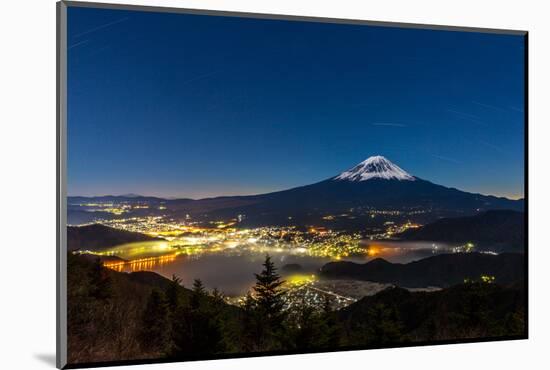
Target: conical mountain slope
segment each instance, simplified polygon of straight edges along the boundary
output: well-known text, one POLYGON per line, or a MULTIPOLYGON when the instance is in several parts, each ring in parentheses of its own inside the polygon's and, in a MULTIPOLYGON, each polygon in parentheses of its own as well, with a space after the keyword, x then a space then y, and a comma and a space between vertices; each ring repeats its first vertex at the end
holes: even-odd
POLYGON ((313 184, 277 192, 251 196, 223 197, 199 200, 186 205, 186 211, 208 212, 210 216, 215 215, 222 217, 235 217, 239 214, 244 215, 251 225, 293 224, 306 223, 315 224, 322 216, 340 214, 352 214, 349 218, 351 223, 360 224, 367 218, 379 211, 384 215, 393 210, 396 215, 413 220, 419 219, 424 223, 443 217, 465 216, 492 209, 504 209, 523 210, 523 200, 514 200, 466 192, 432 183, 412 175, 382 156, 374 156, 332 178, 313 184))

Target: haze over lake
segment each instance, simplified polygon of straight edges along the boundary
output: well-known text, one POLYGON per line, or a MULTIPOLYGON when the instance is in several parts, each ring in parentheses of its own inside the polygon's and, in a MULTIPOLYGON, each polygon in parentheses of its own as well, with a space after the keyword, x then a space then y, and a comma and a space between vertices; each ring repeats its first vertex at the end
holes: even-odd
POLYGON ((175 275, 181 278, 185 286, 190 286, 195 278, 201 279, 209 289, 217 288, 229 295, 243 295, 251 288, 255 280, 254 273, 258 273, 266 254, 270 255, 283 276, 290 276, 293 272, 286 272, 283 266, 297 264, 301 266, 300 273, 309 274, 317 274, 320 268, 328 262, 345 260, 363 264, 376 258, 382 258, 390 262, 399 263, 405 263, 438 254, 452 252, 459 244, 453 244, 430 242, 369 241, 365 240, 361 242, 366 248, 366 253, 353 255, 342 258, 315 256, 302 248, 285 249, 281 248, 270 248, 262 246, 236 246, 215 250, 205 248, 203 252, 198 251, 193 254, 177 254, 177 241, 156 241, 129 243, 111 248, 102 252, 106 255, 114 255, 133 262, 116 262, 110 265, 119 271, 131 272, 144 270, 156 272, 169 278, 175 275))

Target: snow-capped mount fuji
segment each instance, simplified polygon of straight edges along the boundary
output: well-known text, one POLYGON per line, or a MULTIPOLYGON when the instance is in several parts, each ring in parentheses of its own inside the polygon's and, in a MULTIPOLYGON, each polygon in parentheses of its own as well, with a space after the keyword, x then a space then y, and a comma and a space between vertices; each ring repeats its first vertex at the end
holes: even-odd
POLYGON ((415 177, 411 175, 384 157, 379 155, 370 157, 352 168, 342 173, 334 178, 336 180, 359 181, 364 181, 376 178, 388 180, 410 181, 414 181, 415 177))
POLYGON ((211 198, 183 204, 181 212, 205 214, 206 209, 210 217, 235 218, 239 215, 247 215, 241 226, 290 225, 325 225, 332 228, 348 228, 363 229, 367 226, 393 220, 410 220, 425 223, 434 221, 442 217, 451 217, 473 215, 492 209, 502 209, 523 210, 523 200, 519 201, 471 193, 435 184, 412 175, 382 156, 373 156, 346 171, 322 181, 312 184, 281 191, 264 194, 248 196, 211 198))

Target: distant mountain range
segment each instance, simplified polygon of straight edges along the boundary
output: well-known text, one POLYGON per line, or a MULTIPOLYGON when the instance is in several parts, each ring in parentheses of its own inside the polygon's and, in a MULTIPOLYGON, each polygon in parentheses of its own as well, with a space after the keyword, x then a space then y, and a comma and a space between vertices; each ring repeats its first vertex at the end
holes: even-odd
MULTIPOLYGON (((123 195, 115 195, 93 196, 68 196, 68 205, 79 204, 89 202, 113 202, 117 203, 126 202, 147 202, 158 203, 165 202, 168 200, 163 198, 157 197, 128 194, 123 195)), ((181 199, 183 200, 187 200, 191 201, 191 199, 181 199)))
POLYGON ((344 279, 361 280, 394 284, 398 286, 411 288, 428 286, 447 287, 462 283, 467 279, 478 281, 482 275, 494 277, 496 282, 502 285, 508 285, 524 280, 524 255, 517 253, 506 253, 495 255, 476 253, 454 253, 438 255, 405 264, 391 263, 383 259, 379 258, 363 264, 359 264, 351 262, 332 262, 323 266, 320 271, 321 277, 329 279, 344 279))
POLYGON ((508 246, 515 246, 519 249, 523 249, 525 241, 525 216, 523 212, 507 210, 492 210, 476 215, 467 217, 447 218, 441 219, 416 229, 410 229, 398 235, 399 238, 407 240, 423 240, 466 243, 467 242, 495 244, 502 244, 508 246))
POLYGON ((127 231, 108 227, 100 224, 91 224, 93 225, 79 226, 81 227, 69 226, 67 229, 67 247, 68 251, 72 251, 84 249, 96 250, 127 243, 143 241, 153 241, 158 239, 144 234, 127 231))
POLYGON ((363 225, 368 216, 368 210, 389 210, 418 211, 419 217, 424 222, 444 217, 471 215, 491 209, 508 209, 522 211, 524 204, 523 200, 511 200, 506 198, 470 193, 432 183, 411 175, 382 156, 374 156, 332 178, 313 184, 281 191, 258 195, 244 196, 228 196, 196 200, 186 199, 164 199, 153 197, 128 196, 81 197, 69 197, 69 205, 87 200, 100 201, 143 202, 164 203, 173 217, 180 217, 186 214, 224 218, 237 217, 238 214, 247 216, 244 224, 250 226, 267 225, 304 224, 317 222, 322 216, 353 212, 356 216, 354 222, 363 225))

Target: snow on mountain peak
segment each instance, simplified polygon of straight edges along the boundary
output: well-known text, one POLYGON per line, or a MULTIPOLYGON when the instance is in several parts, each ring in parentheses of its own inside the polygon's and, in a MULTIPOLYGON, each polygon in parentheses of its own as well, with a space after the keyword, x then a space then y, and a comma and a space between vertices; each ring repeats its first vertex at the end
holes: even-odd
POLYGON ((365 181, 373 178, 377 178, 389 180, 399 180, 414 181, 415 178, 399 167, 384 157, 382 156, 372 156, 350 169, 342 173, 333 179, 337 180, 360 181, 365 181))

